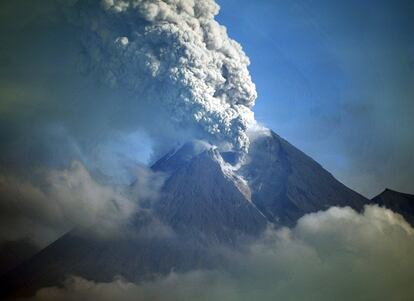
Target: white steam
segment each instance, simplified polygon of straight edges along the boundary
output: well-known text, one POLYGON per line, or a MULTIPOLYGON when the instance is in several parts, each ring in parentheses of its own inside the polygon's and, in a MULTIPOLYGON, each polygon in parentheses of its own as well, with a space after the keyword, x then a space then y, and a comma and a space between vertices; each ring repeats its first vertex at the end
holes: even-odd
POLYGON ((214 18, 220 7, 212 0, 104 0, 100 6, 91 8, 81 0, 76 5, 80 6, 80 18, 76 17, 76 21, 83 27, 83 45, 86 53, 83 67, 99 74, 105 83, 129 95, 137 107, 155 106, 159 111, 165 110, 177 130, 193 130, 216 142, 227 142, 243 152, 247 150, 249 142, 246 132, 247 127, 255 121, 252 110, 256 97, 256 91, 248 71, 249 60, 238 43, 228 37, 225 27, 219 24, 214 18))

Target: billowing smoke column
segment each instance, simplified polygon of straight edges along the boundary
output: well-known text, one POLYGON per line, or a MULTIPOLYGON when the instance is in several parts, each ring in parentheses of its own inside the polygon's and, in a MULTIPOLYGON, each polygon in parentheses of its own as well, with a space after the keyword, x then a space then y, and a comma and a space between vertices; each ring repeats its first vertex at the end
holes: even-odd
POLYGON ((255 86, 252 82, 247 68, 249 60, 238 43, 228 37, 225 27, 214 20, 214 16, 219 12, 219 6, 212 0, 103 0, 98 7, 88 1, 79 0, 76 5, 81 5, 79 21, 84 29, 83 45, 87 59, 87 68, 100 75, 104 82, 115 88, 129 92, 138 107, 149 103, 165 110, 177 128, 193 129, 203 133, 205 137, 215 142, 228 142, 237 150, 245 152, 250 144, 245 130, 254 120, 252 109, 256 98, 255 86))

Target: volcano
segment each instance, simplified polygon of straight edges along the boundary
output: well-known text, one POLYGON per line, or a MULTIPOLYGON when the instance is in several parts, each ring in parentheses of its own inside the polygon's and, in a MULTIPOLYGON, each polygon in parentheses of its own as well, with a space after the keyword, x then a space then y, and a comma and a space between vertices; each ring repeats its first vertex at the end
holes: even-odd
POLYGON ((117 274, 129 281, 140 281, 172 271, 185 271, 196 268, 211 268, 225 264, 221 255, 222 247, 237 248, 247 241, 254 240, 271 224, 277 227, 294 225, 302 215, 335 206, 349 206, 359 211, 370 201, 341 183, 319 164, 273 132, 268 132, 252 139, 249 152, 242 165, 237 164, 237 154, 232 152, 220 152, 216 147, 200 141, 192 141, 165 155, 152 166, 153 170, 167 175, 159 200, 138 213, 131 222, 128 232, 138 234, 128 238, 100 239, 84 236, 76 229, 66 234, 31 258, 2 277, 2 296, 31 295, 41 287, 58 285, 69 275, 77 275, 95 281, 111 281, 117 274), (162 225, 167 230, 161 235, 140 235, 155 225, 162 225))

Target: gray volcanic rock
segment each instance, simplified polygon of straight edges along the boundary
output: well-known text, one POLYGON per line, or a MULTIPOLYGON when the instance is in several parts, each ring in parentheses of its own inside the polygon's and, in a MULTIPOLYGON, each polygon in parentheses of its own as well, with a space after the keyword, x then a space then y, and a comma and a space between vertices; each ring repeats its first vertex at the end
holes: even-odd
POLYGON ((247 187, 243 190, 243 180, 233 173, 229 166, 225 163, 216 149, 210 149, 193 158, 186 164, 178 168, 173 172, 171 177, 167 180, 163 189, 163 198, 156 204, 155 210, 162 221, 170 226, 178 233, 186 237, 195 238, 204 244, 224 243, 232 245, 245 236, 258 236, 265 228, 268 221, 265 217, 248 198, 247 187))
POLYGON ((360 211, 369 200, 348 188, 337 180, 319 164, 273 132, 269 132, 269 134, 256 137, 251 144, 247 161, 240 171, 248 181, 252 194, 252 200, 265 216, 276 225, 291 226, 302 216, 308 213, 326 209, 332 206, 349 206, 360 211))
POLYGON ((195 157, 204 152, 212 148, 213 146, 204 141, 198 140, 193 140, 195 141, 188 142, 176 149, 172 150, 156 162, 155 162, 151 168, 156 171, 168 172, 172 172, 182 167, 190 161, 195 157))
POLYGON ((385 189, 384 191, 372 199, 371 202, 378 205, 383 206, 395 212, 401 214, 414 228, 414 195, 399 192, 389 189, 385 189))

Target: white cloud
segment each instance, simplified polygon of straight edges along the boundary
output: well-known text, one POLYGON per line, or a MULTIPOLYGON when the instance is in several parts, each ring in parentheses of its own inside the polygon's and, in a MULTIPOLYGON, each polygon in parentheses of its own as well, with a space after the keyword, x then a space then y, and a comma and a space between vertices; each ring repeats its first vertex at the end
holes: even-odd
POLYGON ((253 244, 245 252, 229 253, 231 264, 227 271, 192 271, 185 274, 172 273, 155 281, 138 284, 130 283, 119 278, 110 283, 97 283, 73 276, 67 280, 63 288, 54 287, 41 289, 37 293, 35 300, 232 300, 236 301, 249 300, 304 300, 308 301, 339 300, 391 300, 396 301, 411 300, 414 293, 412 282, 414 272, 414 230, 398 215, 388 210, 374 206, 367 206, 362 215, 349 208, 331 208, 326 211, 307 215, 300 219, 297 226, 291 229, 286 228, 278 230, 269 229, 261 240, 253 244))
POLYGON ((130 199, 126 196, 120 188, 102 185, 96 182, 82 164, 74 161, 68 170, 56 170, 48 172, 46 179, 48 186, 45 192, 48 200, 54 200, 59 208, 61 215, 72 224, 87 228, 91 227, 101 235, 110 235, 117 231, 128 219, 130 215, 137 211, 137 202, 130 199))
POLYGON ((60 235, 74 227, 82 230, 81 232, 103 238, 122 235, 127 233, 126 228, 130 219, 139 209, 139 202, 143 200, 151 201, 156 199, 163 182, 163 176, 144 168, 136 169, 136 184, 132 186, 122 186, 108 185, 98 182, 80 162, 74 161, 69 168, 61 170, 47 170, 39 173, 37 180, 28 181, 18 178, 0 175, 0 194, 2 198, 0 205, 1 212, 0 233, 0 241, 17 239, 29 237, 36 241, 38 245, 43 246, 60 235))

